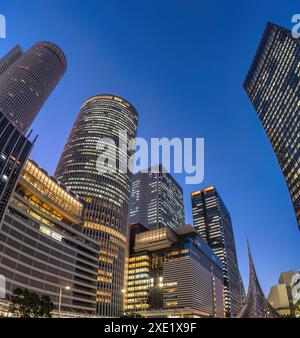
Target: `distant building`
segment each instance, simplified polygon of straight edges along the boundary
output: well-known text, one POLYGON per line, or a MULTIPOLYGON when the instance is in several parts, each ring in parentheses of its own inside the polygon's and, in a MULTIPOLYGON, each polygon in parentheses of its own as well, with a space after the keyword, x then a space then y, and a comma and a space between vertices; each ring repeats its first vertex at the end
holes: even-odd
POLYGON ((294 271, 290 270, 289 271, 283 272, 280 275, 279 280, 279 284, 285 284, 287 291, 291 312, 292 315, 294 315, 294 310, 292 293, 291 286, 292 279, 295 273, 294 271))
POLYGON ((294 310, 292 294, 290 285, 292 280, 292 276, 296 273, 290 270, 291 271, 281 272, 279 279, 279 284, 272 286, 269 293, 268 297, 268 301, 277 312, 281 315, 294 315, 294 310))
POLYGON ((141 172, 134 175, 132 179, 132 186, 130 202, 130 224, 138 223, 142 224, 150 229, 160 228, 165 227, 176 228, 184 225, 184 213, 183 190, 171 175, 165 171, 163 167, 160 165, 156 167, 149 168, 147 173, 141 172))
POLYGON ((77 314, 88 314, 92 316, 96 314, 96 298, 99 255, 100 247, 98 243, 77 230, 77 225, 82 223, 83 202, 75 195, 31 160, 27 160, 23 171, 18 181, 17 186, 9 202, 8 207, 0 224, 0 274, 6 278, 6 291, 8 298, 16 288, 25 288, 42 295, 48 295, 54 303, 56 311, 58 310, 60 289, 68 286, 71 290, 63 292, 61 304, 61 309, 64 313, 77 314))
POLYGON ((291 311, 287 289, 285 284, 277 284, 279 285, 272 286, 269 293, 268 297, 268 301, 273 308, 281 315, 291 315, 291 311))
POLYGON ((275 152, 288 187, 293 204, 299 228, 300 229, 300 149, 299 151, 300 137, 299 129, 300 121, 300 39, 293 38, 291 30, 286 29, 272 23, 268 23, 260 43, 254 59, 246 79, 244 83, 244 87, 255 109, 275 152))
POLYGON ((127 312, 147 317, 224 317, 222 263, 191 225, 186 225, 175 229, 166 227, 136 234, 133 254, 129 257, 128 274, 128 284, 126 292, 127 300, 127 312))
POLYGON ((220 258, 223 264, 224 292, 224 304, 226 312, 226 316, 231 317, 235 316, 240 310, 242 305, 244 289, 238 266, 236 250, 232 223, 230 214, 215 187, 212 186, 205 189, 198 191, 192 193, 192 206, 194 226, 201 236, 213 250, 216 255, 220 258))
POLYGON ((296 317, 300 317, 300 272, 294 274, 291 280, 291 291, 293 299, 293 304, 295 308, 295 313, 296 317))

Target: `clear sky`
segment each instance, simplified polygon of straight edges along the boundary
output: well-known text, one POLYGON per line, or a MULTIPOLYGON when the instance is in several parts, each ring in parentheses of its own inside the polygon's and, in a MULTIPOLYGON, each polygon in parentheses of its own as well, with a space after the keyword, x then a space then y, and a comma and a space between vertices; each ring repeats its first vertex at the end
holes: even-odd
POLYGON ((40 40, 49 40, 58 44, 64 51, 68 60, 68 71, 49 99, 34 122, 34 131, 40 135, 31 157, 51 173, 53 173, 69 132, 82 103, 87 98, 95 94, 110 93, 126 98, 136 107, 140 114, 139 135, 148 139, 152 137, 195 137, 205 138, 205 181, 199 186, 185 186, 183 174, 175 176, 184 189, 187 222, 191 222, 190 192, 209 185, 216 185, 232 216, 240 269, 247 288, 248 280, 248 262, 245 237, 246 231, 249 237, 257 270, 263 289, 267 295, 271 285, 276 284, 281 271, 300 268, 299 232, 287 188, 275 156, 257 116, 242 88, 243 82, 266 24, 269 20, 291 29, 291 17, 300 11, 299 1, 274 0, 228 1, 172 0, 57 0, 46 1, 36 0, 1 0, 0 13, 7 17, 7 39, 0 39, 0 56, 19 42, 25 50, 40 40))

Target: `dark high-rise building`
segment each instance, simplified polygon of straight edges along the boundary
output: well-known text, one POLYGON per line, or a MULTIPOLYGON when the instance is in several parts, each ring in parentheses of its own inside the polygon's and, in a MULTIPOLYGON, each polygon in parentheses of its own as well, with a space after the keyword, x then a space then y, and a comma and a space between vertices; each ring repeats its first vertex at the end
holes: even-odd
POLYGON ((25 135, 38 111, 64 72, 66 67, 66 61, 62 52, 58 47, 49 42, 40 42, 32 47, 29 51, 24 54, 19 46, 16 47, 0 60, 0 221, 6 206, 26 159, 29 154, 33 144, 28 138, 31 135, 25 135))
POLYGON ((13 54, 12 58, 6 57, 3 68, 7 67, 0 77, 0 112, 21 132, 26 132, 44 103, 65 72, 67 64, 66 59, 61 49, 51 42, 39 42, 32 47, 26 52, 19 56, 19 52, 13 54))
POLYGON ((9 122, 5 116, 0 113, 0 222, 6 207, 6 206, 15 186, 19 175, 27 157, 28 157, 32 148, 34 142, 32 142, 9 122))
POLYGON ((192 225, 185 225, 172 230, 168 227, 160 228, 149 231, 136 233, 128 265, 128 279, 126 292, 127 304, 126 308, 128 312, 138 313, 143 316, 152 317, 189 318, 200 317, 224 317, 222 263, 200 236, 192 225))
POLYGON ((130 224, 140 223, 151 229, 165 227, 175 228, 184 225, 185 221, 184 216, 183 190, 171 175, 163 170, 163 168, 160 164, 160 166, 149 168, 147 173, 143 172, 138 173, 133 176, 130 203, 130 224))
POLYGON ((296 215, 299 227, 300 229, 300 150, 299 146, 300 142, 300 135, 299 131, 300 123, 300 40, 292 37, 291 31, 280 27, 274 24, 269 23, 266 28, 254 59, 246 79, 244 83, 244 87, 260 119, 275 152, 289 189, 296 215))
POLYGON ((129 247, 130 249, 129 254, 132 254, 134 250, 135 240, 136 235, 143 232, 149 231, 149 229, 144 226, 143 225, 139 223, 135 223, 130 225, 130 233, 129 237, 130 237, 129 247))
POLYGON ((220 258, 223 264, 224 292, 224 305, 226 312, 226 316, 234 316, 240 311, 243 297, 241 283, 242 283, 238 266, 235 243, 231 217, 225 205, 215 187, 211 186, 201 191, 192 192, 192 205, 194 226, 201 236, 213 250, 216 255, 220 258))
MULTIPOLYGON (((125 100, 112 95, 99 95, 91 98, 84 102, 67 141, 55 174, 58 179, 87 202, 84 214, 84 230, 86 234, 99 241, 101 247, 99 260, 98 291, 98 314, 106 316, 118 316, 123 309, 123 295, 121 291, 124 287, 124 281, 125 259, 128 242, 129 199, 130 193, 131 173, 101 173, 101 168, 97 162, 100 155, 99 144, 103 138, 109 138, 115 141, 117 147, 136 137, 138 118, 138 114, 135 108, 125 100), (128 139, 124 139, 126 130, 128 139)), ((133 150, 124 151, 122 147, 116 159, 119 165, 126 166, 134 154, 133 150)))
POLYGON ((0 75, 4 73, 11 65, 23 55, 23 52, 20 46, 18 45, 15 47, 10 51, 1 59, 0 60, 0 75))

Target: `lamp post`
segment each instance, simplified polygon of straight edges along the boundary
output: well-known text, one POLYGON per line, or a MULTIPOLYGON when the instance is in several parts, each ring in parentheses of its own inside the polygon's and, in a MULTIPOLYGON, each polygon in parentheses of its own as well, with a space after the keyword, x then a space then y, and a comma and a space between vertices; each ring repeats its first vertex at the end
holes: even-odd
POLYGON ((63 290, 69 291, 71 288, 70 286, 66 286, 64 287, 60 287, 59 295, 59 299, 58 312, 60 318, 61 315, 61 306, 62 300, 63 290))
MULTIPOLYGON (((161 289, 165 286, 164 285, 163 283, 160 283, 155 286, 152 287, 147 294, 146 299, 144 304, 140 296, 138 296, 136 297, 140 303, 142 312, 143 314, 143 311, 147 311, 147 304, 150 296, 153 291, 153 290, 157 289, 161 289)), ((126 289, 122 289, 121 291, 125 296, 126 292, 126 289)))
POLYGON ((142 313, 144 310, 145 312, 147 311, 147 307, 148 301, 152 292, 156 289, 161 289, 165 286, 164 285, 163 283, 161 283, 157 284, 158 285, 152 287, 149 291, 147 295, 145 303, 144 304, 138 295, 138 299, 141 304, 142 313))

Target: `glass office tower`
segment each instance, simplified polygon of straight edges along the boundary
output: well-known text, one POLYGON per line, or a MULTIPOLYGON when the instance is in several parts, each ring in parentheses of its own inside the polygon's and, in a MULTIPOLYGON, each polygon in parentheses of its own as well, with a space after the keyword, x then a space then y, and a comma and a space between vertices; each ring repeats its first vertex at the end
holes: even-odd
POLYGON ((293 38, 291 32, 274 24, 269 23, 266 28, 254 59, 246 79, 244 83, 244 87, 261 121, 274 150, 287 183, 293 204, 299 228, 300 230, 300 145, 300 135, 299 131, 300 125, 300 40, 293 38))
POLYGON ((20 46, 18 45, 17 45, 4 56, 0 61, 0 75, 6 71, 13 63, 23 55, 23 52, 20 46))
POLYGON ((16 56, 10 59, 5 56, 3 69, 8 68, 0 75, 0 111, 21 133, 26 133, 40 109, 52 91, 66 71, 67 63, 66 59, 61 49, 51 42, 39 42, 32 47, 26 52, 21 55, 18 51, 12 53, 16 56))
MULTIPOLYGON (((135 108, 127 101, 119 97, 111 95, 97 95, 84 102, 67 141, 56 170, 55 177, 84 199, 86 203, 84 214, 84 232, 100 242, 101 247, 99 260, 98 291, 97 301, 98 305, 98 314, 105 316, 118 316, 123 309, 123 295, 121 291, 124 287, 125 258, 128 242, 128 225, 131 173, 101 173, 97 160, 101 153, 99 146, 104 138, 114 140, 116 147, 136 137, 138 120, 138 114, 135 108), (124 138, 126 131, 128 140, 124 138)), ((133 150, 126 150, 122 147, 117 156, 118 165, 124 165, 130 162, 130 158, 135 154, 133 150)))
POLYGON ((134 175, 132 181, 132 188, 130 202, 130 224, 138 223, 142 224, 150 229, 165 227, 176 228, 184 225, 185 221, 184 216, 183 190, 171 175, 163 170, 163 168, 160 164, 160 166, 149 168, 147 173, 141 172, 134 175))
POLYGON ((31 150, 33 143, 29 138, 27 131, 39 110, 65 71, 66 67, 66 61, 62 51, 55 45, 50 42, 39 42, 24 54, 18 45, 14 48, 0 60, 0 221, 2 217, 8 201, 12 192, 25 161, 31 150))
POLYGON ((224 292, 224 305, 227 317, 233 317, 240 311, 242 303, 243 295, 242 296, 243 288, 238 265, 235 243, 231 217, 225 205, 215 187, 211 186, 201 191, 192 192, 192 206, 194 226, 201 236, 209 245, 213 250, 216 255, 220 258, 223 264, 224 292))

